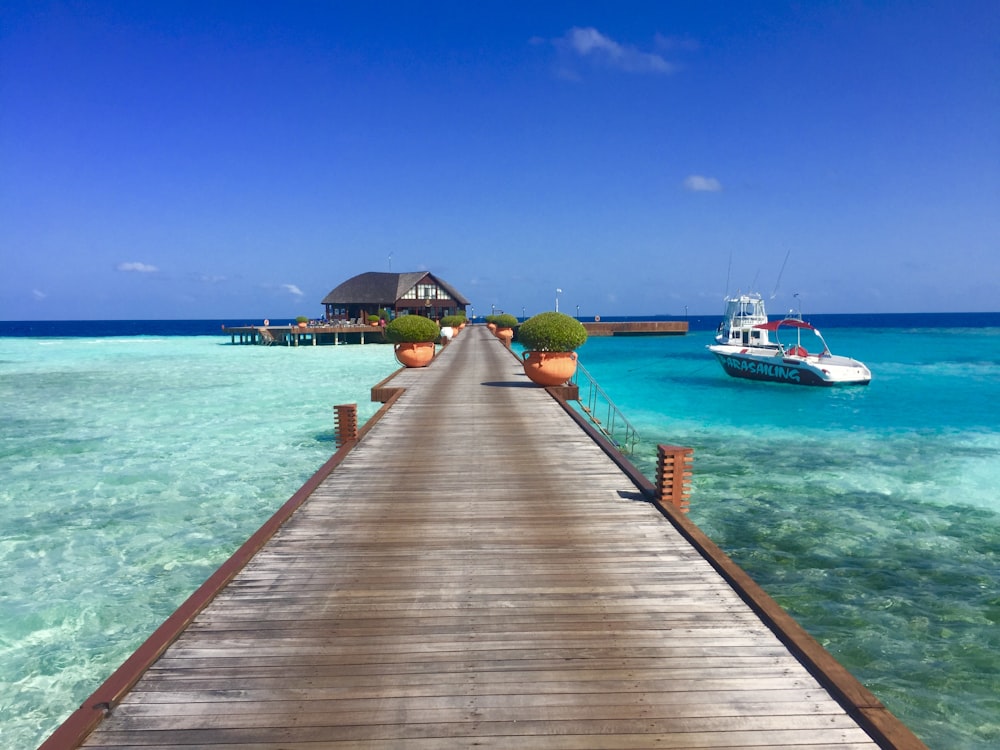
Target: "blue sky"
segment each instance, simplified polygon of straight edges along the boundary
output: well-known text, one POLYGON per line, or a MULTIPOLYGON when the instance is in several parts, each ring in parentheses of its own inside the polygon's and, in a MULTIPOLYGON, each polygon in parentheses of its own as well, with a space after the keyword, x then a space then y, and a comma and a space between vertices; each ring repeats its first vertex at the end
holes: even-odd
POLYGON ((0 9, 0 319, 276 318, 321 313, 321 298, 342 280, 365 271, 432 271, 463 291, 481 314, 494 307, 519 315, 553 308, 557 288, 562 311, 591 315, 720 313, 725 292, 753 288, 775 298, 776 313, 797 293, 804 312, 998 311, 1000 305, 1000 11, 995 0, 655 2, 302 2, 133 2, 6 0, 0 9))

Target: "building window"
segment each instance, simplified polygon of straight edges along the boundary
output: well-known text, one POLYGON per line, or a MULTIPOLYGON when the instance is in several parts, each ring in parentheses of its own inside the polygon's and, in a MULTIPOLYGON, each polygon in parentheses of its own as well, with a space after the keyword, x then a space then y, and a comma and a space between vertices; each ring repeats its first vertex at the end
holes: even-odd
POLYGON ((443 289, 433 283, 419 283, 404 294, 402 299, 432 300, 445 299, 450 299, 443 289))

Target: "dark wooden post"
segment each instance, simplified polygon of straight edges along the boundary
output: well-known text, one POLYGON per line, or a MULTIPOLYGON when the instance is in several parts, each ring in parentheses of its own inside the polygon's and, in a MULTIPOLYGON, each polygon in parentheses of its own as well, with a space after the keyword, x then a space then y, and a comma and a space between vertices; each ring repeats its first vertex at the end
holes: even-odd
POLYGON ((336 419, 336 442, 337 448, 342 447, 347 441, 356 441, 358 437, 357 416, 357 404, 335 405, 336 419))
POLYGON ((659 444, 658 449, 656 484, 656 498, 662 504, 671 504, 683 513, 687 513, 689 509, 691 470, 693 462, 693 448, 659 444))

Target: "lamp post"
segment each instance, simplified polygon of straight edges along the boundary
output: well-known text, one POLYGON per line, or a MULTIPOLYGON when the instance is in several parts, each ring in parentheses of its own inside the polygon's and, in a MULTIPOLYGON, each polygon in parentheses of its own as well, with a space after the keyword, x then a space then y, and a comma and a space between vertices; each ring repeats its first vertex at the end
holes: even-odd
POLYGON ((525 312, 525 308, 526 307, 522 306, 522 321, 525 320, 526 317, 525 312))
POLYGON ((559 312, 559 296, 562 292, 562 288, 558 288, 554 291, 556 291, 555 304, 555 312, 559 312))
POLYGON ((576 305, 576 316, 578 320, 580 316, 579 305, 576 305))

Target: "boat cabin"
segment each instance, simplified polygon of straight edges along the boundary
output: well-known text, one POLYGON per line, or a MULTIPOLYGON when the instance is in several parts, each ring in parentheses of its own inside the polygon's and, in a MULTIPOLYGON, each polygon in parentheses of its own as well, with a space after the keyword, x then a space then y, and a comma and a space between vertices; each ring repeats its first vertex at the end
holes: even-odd
POLYGON ((768 323, 764 302, 759 294, 741 294, 727 299, 725 313, 716 335, 716 341, 721 344, 750 347, 750 346, 763 347, 773 346, 766 330, 756 327, 768 323))

